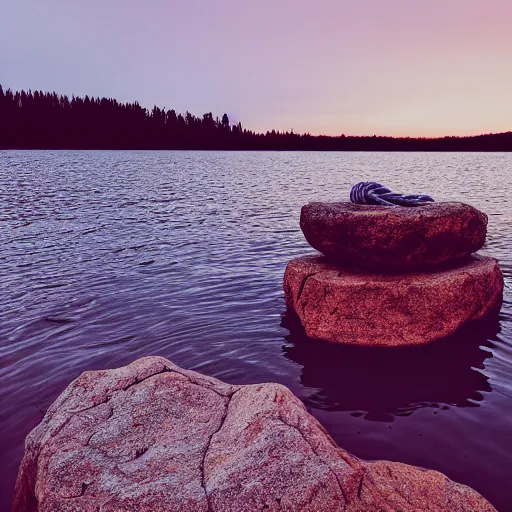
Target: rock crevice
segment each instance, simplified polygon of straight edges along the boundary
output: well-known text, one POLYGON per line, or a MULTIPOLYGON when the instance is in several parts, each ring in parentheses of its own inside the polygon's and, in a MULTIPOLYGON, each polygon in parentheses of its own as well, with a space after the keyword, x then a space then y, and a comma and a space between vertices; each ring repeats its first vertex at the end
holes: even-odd
POLYGON ((201 484, 204 490, 204 491, 208 506, 208 512, 214 512, 206 485, 205 480, 205 461, 208 455, 208 454, 212 440, 221 430, 225 422, 229 410, 229 406, 234 395, 239 390, 236 390, 229 396, 228 401, 225 407, 224 413, 219 426, 217 430, 210 435, 201 463, 200 467, 201 473, 201 484))

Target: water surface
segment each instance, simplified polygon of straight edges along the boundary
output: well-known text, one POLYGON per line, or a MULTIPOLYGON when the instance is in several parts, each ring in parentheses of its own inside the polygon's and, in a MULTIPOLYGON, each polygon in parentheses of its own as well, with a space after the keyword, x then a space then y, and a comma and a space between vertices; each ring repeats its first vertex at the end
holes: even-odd
POLYGON ((46 409, 71 380, 85 370, 120 366, 145 355, 163 355, 181 366, 239 384, 275 381, 290 387, 342 447, 363 458, 400 461, 440 470, 455 480, 473 486, 501 510, 512 510, 508 487, 512 477, 512 253, 511 154, 139 152, 0 152, 0 355, 1 406, 0 421, 1 510, 8 509, 26 434, 40 421, 46 409), (379 180, 395 191, 429 193, 438 200, 463 200, 489 214, 488 240, 483 252, 499 259, 505 278, 505 299, 500 315, 463 329, 458 335, 427 347, 391 351, 335 346, 306 338, 296 320, 285 311, 281 280, 288 259, 315 252, 304 241, 298 222, 301 206, 311 200, 346 200, 351 184, 363 180, 379 180))

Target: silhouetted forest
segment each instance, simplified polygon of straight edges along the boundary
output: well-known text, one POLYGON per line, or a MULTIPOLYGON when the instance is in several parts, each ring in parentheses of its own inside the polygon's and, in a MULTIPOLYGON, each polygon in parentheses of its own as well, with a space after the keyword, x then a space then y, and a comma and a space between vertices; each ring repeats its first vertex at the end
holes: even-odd
POLYGON ((121 103, 114 99, 87 97, 83 98, 39 91, 4 91, 0 84, 0 148, 33 149, 210 149, 233 150, 309 150, 332 151, 512 151, 512 132, 464 137, 422 138, 401 138, 378 136, 315 136, 290 132, 269 131, 265 133, 256 133, 243 127, 241 123, 231 124, 227 115, 214 118, 211 112, 197 118, 189 112, 182 114, 156 107, 149 111, 136 103, 121 103))

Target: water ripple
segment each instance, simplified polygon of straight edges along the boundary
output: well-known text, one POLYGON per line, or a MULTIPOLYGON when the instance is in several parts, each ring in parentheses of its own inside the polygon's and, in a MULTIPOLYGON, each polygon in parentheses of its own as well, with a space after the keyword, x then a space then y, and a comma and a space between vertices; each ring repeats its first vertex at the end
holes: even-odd
POLYGON ((84 370, 118 366, 145 355, 162 355, 186 367, 235 383, 278 381, 290 387, 343 447, 362 457, 391 459, 434 468, 478 489, 502 511, 508 508, 507 484, 512 471, 512 263, 511 154, 271 153, 171 152, 0 152, 0 297, 0 377, 2 384, 0 509, 7 509, 25 437, 60 391, 84 370), (505 301, 499 317, 463 330, 451 339, 425 348, 392 353, 335 346, 306 339, 302 330, 285 312, 281 281, 287 260, 311 252, 297 225, 301 206, 311 200, 346 200, 351 184, 363 179, 383 182, 394 191, 430 193, 438 200, 464 200, 489 213, 488 239, 483 252, 499 259, 505 278, 505 301))

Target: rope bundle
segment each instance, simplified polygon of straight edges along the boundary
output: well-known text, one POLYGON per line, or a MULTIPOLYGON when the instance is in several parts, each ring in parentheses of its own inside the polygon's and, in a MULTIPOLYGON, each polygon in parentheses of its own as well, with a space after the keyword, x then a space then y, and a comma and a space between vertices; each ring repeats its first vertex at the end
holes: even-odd
POLYGON ((356 204, 376 205, 393 206, 397 205, 406 207, 415 206, 421 206, 429 202, 434 202, 434 199, 427 195, 416 194, 414 195, 406 195, 394 193, 387 188, 380 184, 375 182, 360 182, 352 187, 350 194, 350 201, 356 204))

